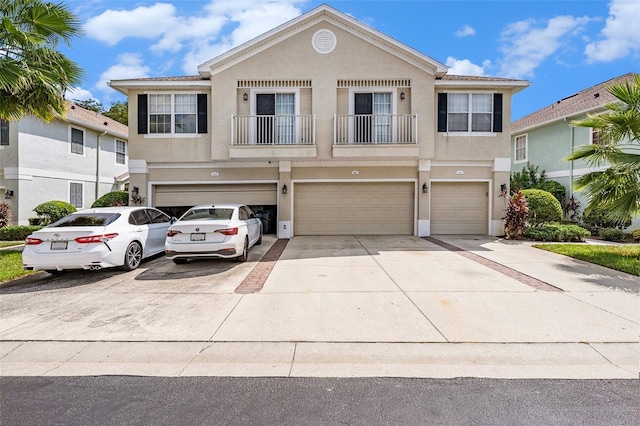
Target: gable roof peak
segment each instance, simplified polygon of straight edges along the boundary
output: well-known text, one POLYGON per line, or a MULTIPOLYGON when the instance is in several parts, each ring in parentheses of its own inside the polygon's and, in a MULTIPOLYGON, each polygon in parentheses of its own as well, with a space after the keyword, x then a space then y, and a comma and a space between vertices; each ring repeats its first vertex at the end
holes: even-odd
POLYGON ((321 5, 234 48, 198 66, 198 71, 203 77, 208 78, 217 70, 221 70, 247 57, 262 51, 279 41, 294 35, 323 20, 330 21, 359 37, 365 38, 398 56, 430 69, 438 77, 443 76, 449 70, 447 66, 375 29, 342 12, 326 4, 321 5))

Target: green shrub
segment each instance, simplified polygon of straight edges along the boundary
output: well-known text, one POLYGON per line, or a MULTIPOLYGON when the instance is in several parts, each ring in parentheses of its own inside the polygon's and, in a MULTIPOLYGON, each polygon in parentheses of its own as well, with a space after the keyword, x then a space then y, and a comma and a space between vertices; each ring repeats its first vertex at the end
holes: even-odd
POLYGON ((106 194, 96 200, 91 206, 92 208, 99 207, 124 206, 127 206, 129 201, 129 196, 128 192, 124 191, 115 191, 106 194))
POLYGON ((539 167, 528 163, 522 170, 521 172, 513 172, 510 177, 510 187, 512 191, 528 189, 534 188, 538 185, 546 180, 546 171, 538 172, 539 167))
POLYGON ((535 186, 535 189, 540 189, 551 193, 560 203, 566 195, 566 189, 563 185, 556 181, 547 180, 535 186))
POLYGON ((41 226, 8 226, 0 229, 0 241, 17 241, 24 240, 27 236, 36 231, 42 228, 41 226))
POLYGON ((527 189, 521 191, 527 201, 529 209, 528 220, 530 224, 536 224, 548 222, 556 222, 562 220, 562 208, 559 201, 550 193, 546 191, 538 189, 527 189))
POLYGON ((524 236, 535 241, 574 242, 584 241, 584 238, 590 236, 590 232, 587 230, 577 225, 572 224, 547 223, 537 226, 528 228, 525 232, 524 236))
POLYGON ((8 204, 4 202, 0 203, 0 228, 4 228, 4 227, 8 226, 10 218, 11 218, 11 213, 10 208, 8 204))
POLYGON ((630 226, 632 222, 631 218, 627 218, 626 220, 622 221, 618 221, 613 219, 609 217, 607 210, 602 208, 594 208, 587 214, 583 215, 583 221, 585 225, 588 225, 596 230, 600 228, 613 228, 622 229, 626 228, 630 226))
POLYGON ((633 230, 631 234, 634 241, 636 242, 640 242, 640 228, 638 229, 633 230))
POLYGON ((33 211, 37 213, 39 221, 39 225, 46 226, 78 210, 75 207, 69 203, 57 200, 52 200, 38 205, 33 211))
POLYGON ((618 242, 624 240, 625 234, 622 230, 614 228, 601 228, 598 232, 599 237, 607 241, 618 242))

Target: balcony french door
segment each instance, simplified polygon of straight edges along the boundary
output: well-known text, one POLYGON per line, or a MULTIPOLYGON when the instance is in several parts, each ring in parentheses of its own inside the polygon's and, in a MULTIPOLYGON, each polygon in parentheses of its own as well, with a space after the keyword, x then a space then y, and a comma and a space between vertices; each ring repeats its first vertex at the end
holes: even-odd
POLYGON ((256 142, 259 144, 292 144, 296 142, 295 127, 295 94, 256 94, 256 113, 257 117, 256 130, 256 142))
POLYGON ((391 93, 355 93, 355 104, 354 143, 388 143, 392 141, 392 116, 391 93))

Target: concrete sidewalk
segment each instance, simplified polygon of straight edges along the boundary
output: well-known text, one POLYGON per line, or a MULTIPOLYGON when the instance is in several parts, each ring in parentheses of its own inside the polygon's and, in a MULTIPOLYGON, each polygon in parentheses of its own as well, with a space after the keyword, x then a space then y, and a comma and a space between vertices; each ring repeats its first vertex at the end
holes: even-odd
POLYGON ((347 236, 343 237, 296 237, 289 241, 277 261, 270 261, 268 276, 254 294, 235 291, 265 265, 258 262, 276 240, 267 237, 264 244, 251 250, 249 262, 201 261, 178 266, 162 258, 143 264, 139 271, 83 273, 74 284, 45 274, 0 291, 0 375, 73 375, 244 376, 351 377, 358 376, 541 378, 638 378, 640 358, 639 340, 639 278, 533 248, 527 242, 513 242, 491 237, 440 237, 430 240, 413 237, 347 236))

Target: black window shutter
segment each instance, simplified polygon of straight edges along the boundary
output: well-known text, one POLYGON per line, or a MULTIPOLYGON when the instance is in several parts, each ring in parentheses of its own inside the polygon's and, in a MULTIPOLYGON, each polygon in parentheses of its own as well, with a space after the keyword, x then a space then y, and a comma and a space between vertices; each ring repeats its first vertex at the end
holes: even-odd
POLYGON ((9 145, 9 125, 8 121, 0 119, 0 145, 9 145))
POLYGON ((495 93, 493 101, 493 132, 502 132, 503 110, 503 94, 499 93, 495 93))
POLYGON ((208 128, 207 121, 207 94, 197 94, 197 131, 199 134, 203 133, 207 133, 208 128))
POLYGON ((138 134, 148 134, 148 109, 147 94, 138 94, 138 134))
POLYGON ((438 93, 438 132, 447 132, 447 93, 438 93))

